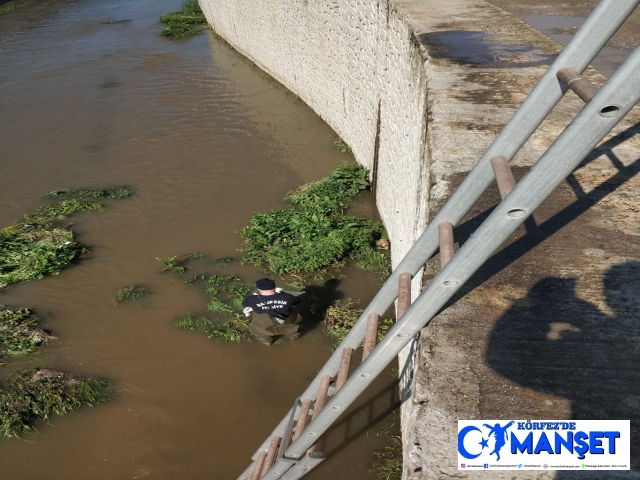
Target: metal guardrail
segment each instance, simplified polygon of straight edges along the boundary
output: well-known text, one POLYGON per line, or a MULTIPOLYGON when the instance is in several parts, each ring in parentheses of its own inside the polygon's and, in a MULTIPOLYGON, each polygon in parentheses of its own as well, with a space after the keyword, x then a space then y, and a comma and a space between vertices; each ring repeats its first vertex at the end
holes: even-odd
POLYGON ((252 464, 240 475, 239 480, 264 478, 294 480, 301 478, 324 459, 323 453, 314 451, 314 444, 399 352, 520 225, 524 222, 543 201, 580 163, 640 99, 640 46, 636 48, 599 91, 579 75, 639 4, 640 0, 602 0, 488 149, 382 287, 349 333, 302 395, 302 407, 297 409, 298 401, 254 455, 252 464), (568 90, 572 88, 587 104, 517 185, 507 165, 568 90), (453 228, 464 216, 495 178, 503 200, 457 252, 453 251, 453 228), (344 382, 345 356, 347 367, 351 353, 364 341, 366 329, 400 297, 404 300, 398 307, 398 320, 377 346, 373 347, 350 377, 344 382), (419 271, 440 246, 442 268, 412 305, 408 306, 410 279, 419 271), (327 389, 320 390, 322 398, 317 398, 321 384, 337 375, 342 364, 342 378, 338 378, 335 392, 326 403, 327 389), (281 438, 280 455, 276 456, 273 451, 276 437, 281 438), (296 417, 299 425, 290 444, 291 425, 296 417), (316 404, 312 420, 307 422, 313 400, 316 404), (273 465, 264 462, 270 456, 273 465))

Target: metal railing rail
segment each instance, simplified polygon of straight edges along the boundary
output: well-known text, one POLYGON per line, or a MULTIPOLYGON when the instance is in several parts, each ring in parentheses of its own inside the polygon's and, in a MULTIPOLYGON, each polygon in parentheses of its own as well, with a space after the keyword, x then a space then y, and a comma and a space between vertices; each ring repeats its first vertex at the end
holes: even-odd
POLYGON ((308 405, 316 399, 321 384, 337 374, 345 352, 352 352, 363 342, 369 321, 384 313, 399 296, 399 284, 405 299, 408 284, 440 246, 442 268, 416 300, 397 321, 381 341, 325 404, 326 388, 322 395, 322 408, 313 412, 313 419, 307 423, 309 409, 307 405, 294 440, 284 436, 291 418, 301 418, 297 402, 252 457, 253 462, 237 480, 265 478, 295 480, 302 477, 323 460, 323 454, 312 450, 316 441, 419 331, 500 246, 533 212, 552 191, 564 180, 640 99, 640 46, 636 48, 599 91, 579 75, 638 5, 640 0, 602 0, 475 166, 387 280, 349 333, 300 397, 308 405), (508 164, 569 88, 587 103, 522 180, 514 185, 508 164), (457 252, 452 252, 452 230, 495 179, 498 183, 503 200, 457 252), (263 463, 274 437, 282 438, 279 456, 271 455, 273 465, 263 463))

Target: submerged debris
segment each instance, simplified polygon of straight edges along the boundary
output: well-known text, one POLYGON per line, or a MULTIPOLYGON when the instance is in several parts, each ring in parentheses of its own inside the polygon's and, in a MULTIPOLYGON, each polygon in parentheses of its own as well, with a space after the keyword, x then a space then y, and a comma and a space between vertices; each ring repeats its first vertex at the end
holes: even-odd
POLYGON ((145 296, 149 295, 152 292, 144 286, 137 285, 133 285, 125 287, 118 291, 114 297, 114 304, 117 305, 124 301, 131 301, 135 302, 145 296))
POLYGON ((38 318, 34 316, 32 310, 25 308, 17 308, 13 309, 5 306, 0 306, 0 344, 4 347, 0 352, 0 358, 2 354, 17 355, 23 355, 28 354, 40 347, 46 345, 47 342, 55 337, 41 329, 37 328, 39 322, 38 318))
POLYGON ((206 19, 196 0, 187 0, 182 5, 182 10, 178 12, 174 12, 160 17, 160 22, 168 26, 159 32, 159 36, 168 36, 178 38, 193 35, 201 34, 202 30, 193 25, 199 25, 206 24, 206 19))
POLYGON ((0 435, 5 437, 18 436, 23 432, 33 429, 31 423, 34 419, 47 420, 52 414, 63 415, 78 408, 84 404, 93 405, 107 400, 106 391, 109 385, 105 381, 79 377, 57 371, 45 369, 31 369, 15 373, 0 383, 0 435))
POLYGON ((98 198, 125 198, 131 194, 127 189, 114 189, 120 192, 109 195, 113 190, 68 190, 53 192, 48 195, 67 198, 41 206, 36 212, 27 214, 0 230, 0 289, 20 281, 41 278, 48 274, 57 274, 74 259, 86 251, 84 247, 76 241, 74 233, 66 228, 62 228, 60 224, 66 217, 78 212, 97 211, 105 210, 105 205, 84 199, 89 197, 98 198), (126 196, 123 191, 129 192, 126 196))
POLYGON ((292 274, 303 272, 318 272, 330 267, 347 258, 356 259, 356 266, 364 270, 377 270, 384 275, 388 274, 389 256, 387 252, 377 249, 377 242, 387 236, 381 222, 363 219, 345 214, 346 209, 357 194, 370 186, 367 178, 368 170, 356 164, 342 163, 329 177, 305 185, 289 193, 285 199, 293 204, 289 209, 277 209, 266 213, 254 212, 248 225, 239 231, 245 242, 243 261, 262 267, 275 275, 292 274))

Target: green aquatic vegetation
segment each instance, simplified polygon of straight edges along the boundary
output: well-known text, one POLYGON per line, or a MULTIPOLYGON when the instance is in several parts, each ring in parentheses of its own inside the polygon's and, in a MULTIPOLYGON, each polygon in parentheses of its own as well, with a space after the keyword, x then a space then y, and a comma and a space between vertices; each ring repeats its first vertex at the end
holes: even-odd
POLYGON ((134 285, 125 287, 118 291, 114 297, 114 304, 117 305, 124 301, 131 301, 135 302, 139 300, 143 297, 148 295, 152 292, 144 286, 134 285))
POLYGON ((327 309, 324 318, 324 325, 325 335, 335 339, 336 343, 340 343, 346 336, 363 313, 363 309, 357 308, 351 298, 337 301, 327 309))
MULTIPOLYGON (((79 212, 102 211, 107 208, 102 204, 76 197, 55 201, 42 206, 34 212, 26 214, 20 219, 14 221, 0 230, 0 288, 22 281, 41 278, 48 274, 56 275, 73 260, 87 250, 76 240, 73 232, 61 226, 61 222, 69 216, 79 212)), ((117 198, 125 198, 122 193, 117 198)))
POLYGON ((343 153, 352 153, 350 146, 339 137, 333 142, 333 146, 338 150, 343 153))
POLYGON ((166 266, 161 270, 159 271, 160 273, 171 272, 171 273, 184 274, 187 270, 191 268, 182 264, 183 260, 176 256, 172 257, 165 259, 156 257, 156 261, 157 260, 161 262, 166 266))
POLYGON ((83 405, 93 405, 106 401, 108 385, 105 381, 79 377, 56 371, 44 369, 32 369, 16 372, 0 383, 0 435, 5 437, 18 436, 22 433, 33 429, 32 422, 36 418, 45 421, 53 414, 63 415, 77 409, 83 405))
POLYGON ((183 274, 192 267, 187 267, 179 264, 180 261, 177 256, 173 256, 175 257, 171 257, 164 259, 157 257, 155 259, 161 262, 166 266, 158 272, 162 273, 169 272, 180 274, 183 274))
POLYGON ((204 315, 200 314, 199 315, 190 313, 188 314, 184 314, 176 319, 176 325, 179 329, 192 330, 199 330, 207 333, 216 329, 216 324, 211 320, 204 315))
POLYGON ((133 20, 129 19, 116 20, 115 19, 110 21, 101 22, 101 24, 110 24, 108 25, 116 24, 129 23, 133 20))
POLYGON ((251 336, 247 326, 247 322, 236 319, 231 319, 220 324, 212 320, 203 314, 193 314, 189 313, 181 316, 176 320, 176 326, 181 329, 194 330, 198 330, 203 332, 210 338, 230 342, 239 342, 245 340, 249 340, 251 336))
POLYGON ((212 274, 202 276, 203 285, 202 290, 209 299, 221 301, 235 308, 241 313, 242 308, 241 303, 244 298, 255 291, 255 286, 244 282, 238 277, 212 274))
POLYGON ((200 8, 197 1, 193 0, 187 0, 182 5, 182 11, 170 13, 160 17, 160 22, 168 26, 159 32, 159 36, 182 37, 203 33, 201 29, 194 26, 197 25, 206 24, 206 19, 200 8))
POLYGON ((255 291, 255 285, 245 283, 239 277, 210 274, 204 274, 195 277, 191 284, 199 283, 202 291, 209 300, 208 311, 216 320, 212 320, 203 314, 197 315, 183 316, 178 321, 179 328, 197 329, 205 332, 209 337, 225 341, 237 342, 250 339, 251 335, 248 329, 248 318, 243 314, 242 300, 255 291))
POLYGON ((4 348, 0 354, 19 355, 23 355, 28 354, 40 347, 46 345, 48 341, 55 337, 41 329, 37 328, 39 322, 38 318, 34 316, 32 310, 25 308, 11 308, 4 306, 0 306, 0 343, 4 348))
POLYGON ((7 13, 16 9, 24 7, 30 4, 32 2, 28 1, 12 1, 14 2, 9 2, 4 5, 0 6, 0 14, 2 14, 7 13))
POLYGON ((197 252, 193 252, 193 253, 186 254, 181 257, 185 259, 185 261, 199 260, 203 260, 207 258, 207 255, 202 253, 197 252))
POLYGON ((115 200, 128 198, 132 195, 132 191, 124 187, 117 187, 111 188, 102 189, 98 188, 94 189, 88 188, 59 190, 51 192, 45 196, 47 197, 54 198, 70 198, 85 199, 89 198, 100 199, 106 198, 115 199, 115 200))
POLYGON ((402 461, 402 443, 400 437, 396 436, 389 436, 391 443, 373 454, 376 458, 373 468, 369 469, 369 473, 375 475, 381 480, 400 480, 402 477, 403 462, 402 461))
POLYGON ((329 177, 305 185, 289 193, 285 199, 293 205, 287 209, 277 209, 267 212, 254 212, 247 226, 239 231, 245 243, 242 261, 262 267, 276 275, 295 274, 305 272, 317 272, 326 269, 347 258, 355 259, 357 267, 364 269, 380 269, 386 271, 389 260, 388 252, 377 250, 376 243, 387 235, 381 222, 363 219, 344 214, 350 203, 359 192, 369 187, 368 170, 356 164, 342 163, 329 177))
MULTIPOLYGON (((364 310, 357 307, 352 299, 348 298, 336 301, 333 305, 329 306, 326 310, 324 318, 324 327, 325 335, 335 339, 337 345, 341 342, 351 330, 362 314, 364 310)), ((381 341, 384 336, 393 325, 394 321, 389 318, 381 318, 378 323, 377 341, 381 341)))
POLYGON ((180 256, 176 256, 165 259, 160 258, 156 257, 156 261, 157 260, 164 263, 165 267, 158 272, 163 273, 168 272, 175 273, 181 275, 185 273, 185 272, 193 267, 187 266, 186 263, 193 260, 201 260, 206 259, 206 255, 198 252, 193 253, 185 254, 180 256))
POLYGON ((177 38, 195 35, 201 34, 202 30, 198 28, 188 24, 180 23, 171 23, 161 30, 159 34, 160 36, 177 38))
POLYGON ((217 259, 216 258, 216 263, 221 266, 227 266, 231 263, 240 259, 236 257, 222 257, 217 259))

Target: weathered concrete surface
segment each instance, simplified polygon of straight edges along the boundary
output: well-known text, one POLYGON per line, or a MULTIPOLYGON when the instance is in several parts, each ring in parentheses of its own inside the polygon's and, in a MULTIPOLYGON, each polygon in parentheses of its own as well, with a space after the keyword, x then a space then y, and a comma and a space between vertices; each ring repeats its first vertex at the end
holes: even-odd
MULTIPOLYGON (((520 231, 500 253, 470 281, 456 303, 443 311, 399 357, 407 372, 415 372, 414 382, 407 378, 402 416, 405 453, 405 478, 570 478, 572 474, 545 472, 473 472, 457 470, 456 420, 475 418, 632 418, 633 450, 638 451, 640 380, 637 267, 640 260, 638 193, 638 171, 640 163, 639 113, 637 107, 591 158, 533 216, 540 228, 520 231)), ((308 103, 352 146, 357 160, 373 170, 378 208, 391 235, 394 266, 521 103, 561 47, 509 13, 481 0, 330 1, 290 0, 251 3, 240 0, 201 0, 206 15, 216 32, 308 103)), ((512 162, 523 170, 537 159, 581 107, 581 101, 570 92, 512 162)), ((497 201, 496 192, 488 192, 455 232, 460 242, 497 201)), ((634 471, 606 477, 638 478, 639 458, 632 453, 634 471)), ((591 68, 586 74, 597 84, 604 79, 591 68)), ((434 273, 430 262, 425 281, 434 273)))
MULTIPOLYGON (((598 2, 593 0, 487 0, 491 3, 505 10, 523 20, 565 46, 581 24, 583 19, 590 13, 598 2)), ((621 27, 594 61, 593 65, 607 77, 637 44, 640 36, 640 10, 636 9, 625 24, 621 27)))
MULTIPOLYGON (((572 472, 459 472, 456 454, 456 420, 466 418, 559 418, 632 419, 633 449, 640 448, 639 428, 640 376, 638 302, 640 203, 638 173, 640 166, 640 132, 637 108, 592 158, 538 210, 528 232, 525 228, 468 283, 459 299, 423 330, 417 351, 413 404, 404 424, 405 478, 574 478, 572 472)), ((559 46, 528 26, 485 2, 428 2, 395 2, 405 12, 425 51, 429 96, 429 155, 432 160, 431 173, 430 213, 434 214, 494 138, 546 69, 547 56, 559 52, 559 46)), ((566 96, 513 161, 521 167, 533 163, 582 105, 572 94, 566 96)), ((487 193, 455 232, 461 241, 498 200, 497 191, 487 193)), ((606 478, 640 478, 636 472, 606 473, 606 478)), ((592 69, 587 73, 596 84, 604 79, 592 69)), ((425 277, 426 284, 438 266, 430 264, 425 277)), ((633 456, 633 467, 638 470, 640 458, 633 456)), ((604 478, 600 471, 590 478, 604 478)))

